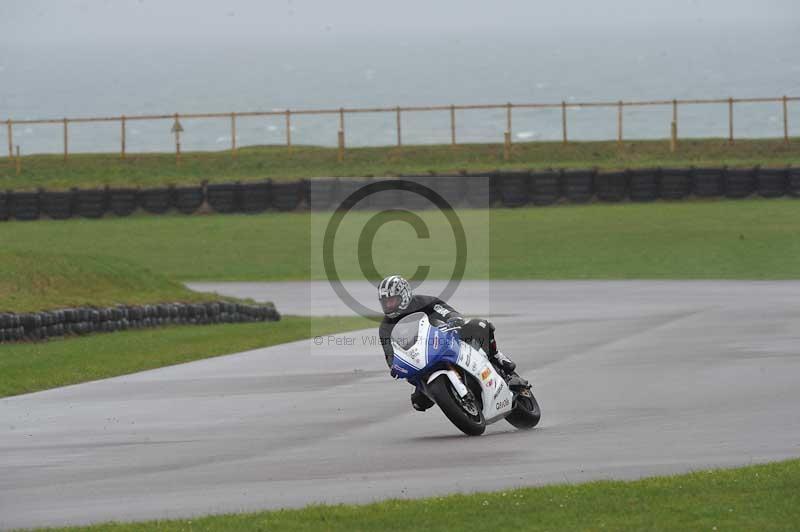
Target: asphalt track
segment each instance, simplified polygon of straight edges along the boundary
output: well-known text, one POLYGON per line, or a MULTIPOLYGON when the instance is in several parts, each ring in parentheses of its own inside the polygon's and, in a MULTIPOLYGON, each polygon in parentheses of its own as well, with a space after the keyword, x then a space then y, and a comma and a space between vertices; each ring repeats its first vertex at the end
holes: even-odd
MULTIPOLYGON (((328 503, 355 502, 605 478, 632 478, 718 466, 731 466, 800 456, 800 283, 796 282, 505 282, 464 284, 453 300, 470 313, 492 313, 502 348, 518 361, 524 375, 533 380, 544 416, 538 429, 520 433, 501 420, 479 438, 462 437, 437 409, 420 414, 410 409, 408 384, 391 381, 369 331, 323 339, 320 346, 310 340, 69 387, 0 400, 0 528, 172 517, 328 503)), ((217 290, 274 299, 284 313, 326 309, 331 313, 347 313, 322 286, 276 285, 231 285, 217 290)))

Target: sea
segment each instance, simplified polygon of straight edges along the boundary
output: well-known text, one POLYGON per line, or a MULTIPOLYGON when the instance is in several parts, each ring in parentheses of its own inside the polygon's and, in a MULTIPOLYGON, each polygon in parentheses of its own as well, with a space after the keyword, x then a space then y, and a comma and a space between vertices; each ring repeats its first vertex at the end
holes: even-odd
MULTIPOLYGON (((578 31, 454 31, 342 37, 309 41, 286 39, 257 42, 230 42, 209 36, 208 40, 149 42, 145 35, 136 43, 2 42, 0 53, 0 120, 12 120, 185 113, 231 112, 476 104, 539 103, 800 96, 800 33, 778 28, 723 30, 710 27, 685 30, 680 28, 582 29, 578 31)), ((345 139, 347 147, 393 145, 398 140, 394 113, 370 113, 345 116, 345 139)), ((734 109, 735 137, 782 137, 784 111, 780 103, 737 104, 734 109)), ((679 106, 679 137, 727 137, 729 108, 725 104, 679 106)), ((512 117, 512 141, 518 142, 562 139, 561 109, 514 109, 512 117)), ((456 142, 502 142, 506 124, 505 110, 465 110, 456 112, 456 142)), ((570 108, 566 114, 570 140, 616 139, 617 131, 616 108, 570 108)), ((406 145, 450 142, 450 111, 402 113, 402 142, 406 145)), ((232 145, 229 119, 187 119, 182 121, 182 150, 226 150, 232 145)), ((671 106, 625 108, 622 133, 625 139, 667 139, 670 131, 671 106)), ((69 152, 114 152, 120 149, 120 123, 82 123, 69 125, 69 152)), ((173 151, 172 120, 127 122, 127 152, 173 151)), ((301 115, 291 118, 292 144, 334 146, 337 142, 339 115, 301 115)), ((236 145, 284 145, 286 137, 284 116, 238 118, 236 145)), ((25 154, 62 152, 62 125, 14 125, 13 142, 25 154)), ((787 105, 790 135, 800 135, 800 101, 787 105)), ((7 152, 7 129, 0 126, 0 156, 7 152)))

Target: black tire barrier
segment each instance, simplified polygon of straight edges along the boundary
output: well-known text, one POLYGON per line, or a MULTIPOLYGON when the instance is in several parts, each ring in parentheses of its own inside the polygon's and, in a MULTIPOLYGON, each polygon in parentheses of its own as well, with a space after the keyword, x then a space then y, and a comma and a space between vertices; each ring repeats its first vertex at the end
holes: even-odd
POLYGON ((788 168, 764 168, 756 167, 755 171, 756 175, 756 189, 759 195, 765 198, 781 197, 787 193, 788 177, 788 168))
POLYGON ((300 204, 304 194, 304 185, 301 180, 296 182, 278 183, 272 183, 272 189, 271 206, 280 211, 289 211, 296 210, 300 204))
POLYGON ((585 203, 591 201, 594 195, 594 180, 595 170, 561 170, 561 179, 563 195, 568 201, 575 203, 585 203))
POLYGON ((0 221, 7 221, 10 215, 10 204, 9 199, 10 193, 0 192, 0 221))
POLYGON ((491 190, 492 187, 490 181, 493 181, 491 174, 485 173, 479 173, 475 174, 469 174, 463 177, 464 187, 464 200, 466 205, 475 208, 486 208, 490 207, 492 199, 491 190))
MULTIPOLYGON (((411 191, 402 191, 399 193, 400 205, 396 208, 403 208, 414 211, 429 210, 436 206, 426 197, 411 191)), ((408 180, 430 189, 434 189, 439 176, 402 176, 401 179, 408 180)), ((370 203, 368 206, 373 207, 370 203)), ((371 196, 370 201, 373 201, 371 196)))
POLYGON ((659 193, 659 173, 658 169, 637 169, 628 171, 629 185, 629 197, 631 201, 642 202, 648 202, 658 199, 659 193))
POLYGON ((562 185, 561 187, 562 176, 560 172, 551 170, 540 172, 531 172, 529 179, 529 189, 528 193, 530 201, 535 205, 543 206, 552 204, 556 202, 561 198, 562 192, 562 185))
POLYGON ((205 195, 202 186, 184 186, 173 188, 174 206, 179 212, 185 214, 192 214, 198 210, 205 200, 205 195))
POLYGON ((212 209, 219 213, 231 213, 239 211, 239 196, 241 187, 239 183, 224 183, 222 184, 211 184, 207 185, 207 200, 212 209))
POLYGON ((528 204, 529 200, 529 191, 530 171, 526 170, 521 170, 517 171, 500 171, 496 176, 498 183, 500 202, 503 207, 519 207, 528 204))
POLYGON ((595 184, 595 194, 600 201, 609 202, 619 202, 628 198, 629 192, 629 183, 627 171, 619 171, 617 172, 607 172, 597 173, 594 180, 595 184))
POLYGON ((73 216, 74 194, 70 191, 46 191, 42 190, 40 193, 40 202, 41 212, 48 217, 52 219, 59 220, 67 219, 73 216))
POLYGON ((395 188, 380 191, 367 197, 362 201, 367 202, 367 208, 380 211, 392 209, 397 209, 405 206, 404 199, 405 199, 404 194, 402 191, 395 188))
POLYGON ((724 195, 725 184, 724 183, 726 171, 725 168, 696 168, 692 167, 692 180, 693 184, 692 189, 693 194, 698 197, 712 197, 724 195))
POLYGON ((39 219, 40 215, 39 192, 13 192, 10 196, 10 214, 16 219, 22 221, 29 221, 39 219))
POLYGON ((726 169, 724 176, 724 184, 725 196, 729 198, 743 198, 752 194, 755 189, 755 172, 753 168, 747 169, 726 169))
POLYGON ((800 197, 800 167, 791 167, 787 169, 787 194, 793 197, 800 197))
POLYGON ((683 199, 690 195, 692 190, 692 174, 690 169, 678 168, 660 168, 659 193, 661 199, 670 200, 678 200, 683 199))
POLYGON ((336 207, 334 202, 337 195, 338 179, 313 179, 308 182, 306 194, 305 202, 312 211, 322 211, 332 209, 336 207))
POLYGON ((122 330, 146 328, 169 325, 175 325, 279 321, 281 317, 273 304, 251 305, 221 301, 189 304, 181 303, 164 303, 155 305, 131 306, 120 305, 115 307, 97 308, 86 307, 17 314, 4 312, 0 314, 0 343, 24 341, 34 341, 101 332, 113 332, 122 330))
POLYGON ((153 214, 163 214, 173 207, 172 196, 172 192, 170 188, 151 188, 140 190, 138 195, 137 195, 139 206, 146 211, 153 214))
POLYGON ((465 196, 464 177, 456 175, 437 176, 435 181, 431 184, 431 188, 445 199, 452 207, 460 207, 466 205, 465 196))
POLYGON ((245 213, 254 214, 263 212, 270 208, 272 197, 272 186, 270 181, 247 183, 241 184, 239 191, 240 210, 245 213))
POLYGON ((81 217, 90 218, 100 218, 107 212, 107 189, 74 189, 73 194, 75 198, 75 213, 81 217))
POLYGON ((108 198, 109 210, 117 216, 128 216, 134 212, 138 206, 138 190, 133 188, 113 188, 108 190, 108 198))

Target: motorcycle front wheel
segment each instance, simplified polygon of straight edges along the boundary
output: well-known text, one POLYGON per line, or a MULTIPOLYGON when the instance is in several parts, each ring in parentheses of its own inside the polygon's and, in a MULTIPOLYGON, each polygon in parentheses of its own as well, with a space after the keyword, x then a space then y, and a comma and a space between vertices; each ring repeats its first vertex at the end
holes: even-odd
POLYGON ((436 403, 450 421, 466 435, 475 436, 480 435, 485 431, 486 425, 480 402, 473 399, 462 399, 456 391, 447 376, 441 375, 428 385, 428 389, 436 403))

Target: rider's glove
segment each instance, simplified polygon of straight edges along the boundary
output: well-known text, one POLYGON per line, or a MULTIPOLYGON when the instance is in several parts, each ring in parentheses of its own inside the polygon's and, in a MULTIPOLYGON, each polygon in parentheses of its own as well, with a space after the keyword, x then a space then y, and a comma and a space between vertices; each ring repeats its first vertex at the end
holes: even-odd
POLYGON ((393 366, 390 371, 390 376, 395 379, 398 379, 403 378, 403 375, 397 371, 396 370, 393 366))
POLYGON ((449 329, 454 328, 458 328, 462 327, 465 323, 465 321, 463 317, 457 316, 458 317, 453 317, 447 320, 446 327, 449 329))

